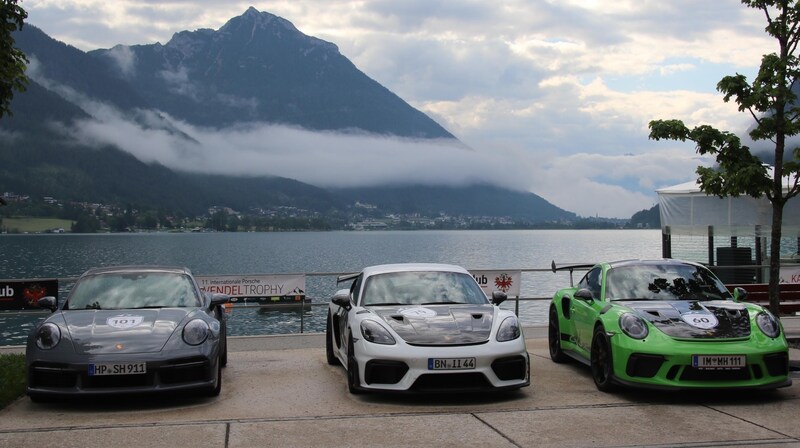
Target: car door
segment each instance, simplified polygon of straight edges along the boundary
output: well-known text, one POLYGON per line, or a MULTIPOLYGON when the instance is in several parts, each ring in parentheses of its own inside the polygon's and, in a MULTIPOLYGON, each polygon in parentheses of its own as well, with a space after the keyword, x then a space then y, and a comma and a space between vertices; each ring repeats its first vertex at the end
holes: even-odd
POLYGON ((598 303, 601 299, 601 283, 602 267, 596 266, 589 271, 581 280, 578 284, 578 291, 583 289, 588 290, 591 294, 592 300, 588 300, 583 298, 575 297, 570 301, 570 310, 575 327, 576 342, 580 349, 588 354, 591 346, 591 341, 595 322, 597 314, 596 308, 598 303))
POLYGON ((350 298, 351 308, 347 309, 340 306, 334 317, 335 334, 338 346, 345 351, 348 343, 347 336, 350 330, 350 324, 349 319, 352 309, 357 306, 358 303, 363 276, 363 274, 358 276, 351 286, 350 291, 350 298))

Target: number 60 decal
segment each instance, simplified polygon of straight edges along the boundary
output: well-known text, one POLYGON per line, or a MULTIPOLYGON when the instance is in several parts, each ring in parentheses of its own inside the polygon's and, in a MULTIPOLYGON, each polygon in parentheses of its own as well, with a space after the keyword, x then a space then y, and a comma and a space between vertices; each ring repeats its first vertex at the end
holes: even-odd
POLYGON ((718 321, 716 317, 712 314, 708 313, 688 313, 683 315, 682 314, 682 319, 688 324, 694 327, 702 329, 710 329, 714 328, 718 325, 718 321))

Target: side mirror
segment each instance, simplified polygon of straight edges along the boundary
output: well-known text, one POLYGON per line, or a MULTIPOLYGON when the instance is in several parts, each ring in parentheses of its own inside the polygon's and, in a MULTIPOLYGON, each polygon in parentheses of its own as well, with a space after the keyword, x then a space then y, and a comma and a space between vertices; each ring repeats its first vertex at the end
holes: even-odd
POLYGON ((503 292, 499 291, 493 291, 492 296, 491 302, 495 305, 499 305, 503 302, 507 300, 507 294, 503 292))
POLYGON ((52 296, 46 296, 37 300, 36 304, 40 308, 47 309, 51 311, 51 312, 55 312, 57 308, 57 298, 52 296))
POLYGON ((331 300, 333 303, 349 311, 352 307, 349 292, 345 293, 339 292, 333 296, 331 300))
POLYGON ((210 309, 229 303, 231 298, 228 295, 219 293, 213 293, 210 298, 210 309))
POLYGON ((745 301, 747 297, 748 293, 747 292, 744 288, 740 287, 736 287, 735 289, 734 287, 733 297, 734 301, 739 302, 745 301))
POLYGON ((582 288, 573 294, 573 297, 576 298, 589 302, 593 301, 594 299, 593 295, 592 295, 591 291, 585 288, 582 288))

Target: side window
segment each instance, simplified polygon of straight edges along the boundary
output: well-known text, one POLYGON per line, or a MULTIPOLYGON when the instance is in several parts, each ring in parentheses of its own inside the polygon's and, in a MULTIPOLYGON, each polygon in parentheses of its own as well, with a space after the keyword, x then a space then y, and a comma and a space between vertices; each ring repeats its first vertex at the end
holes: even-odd
POLYGON ((601 267, 595 267, 586 274, 581 280, 578 284, 578 288, 583 289, 587 289, 592 292, 592 297, 596 300, 600 298, 601 290, 600 280, 601 272, 601 267))
POLYGON ((363 279, 363 275, 359 275, 352 285, 350 293, 351 295, 351 300, 355 305, 359 305, 359 299, 361 287, 363 279))

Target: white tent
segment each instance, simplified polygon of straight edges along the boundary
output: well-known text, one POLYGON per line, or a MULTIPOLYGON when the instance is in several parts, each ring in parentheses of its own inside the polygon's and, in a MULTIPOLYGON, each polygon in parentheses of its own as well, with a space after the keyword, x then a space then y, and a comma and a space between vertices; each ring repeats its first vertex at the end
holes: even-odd
MULTIPOLYGON (((686 251, 685 236, 689 239, 690 251, 696 256, 706 252, 708 264, 712 266, 748 265, 763 266, 766 262, 767 241, 771 234, 772 224, 772 205, 766 197, 756 199, 746 195, 722 198, 704 193, 696 180, 658 190, 662 236, 662 255, 668 258, 672 257, 674 237, 679 237, 682 241, 681 247, 686 251), (707 236, 707 252, 702 250, 703 244, 692 237, 707 236), (730 237, 730 245, 722 242, 730 237), (743 246, 739 237, 745 237, 743 246)), ((800 246, 800 198, 796 197, 789 200, 783 210, 781 247, 787 263, 796 263, 800 246)), ((749 278, 751 271, 743 271, 744 278, 749 278)), ((784 188, 788 191, 788 179, 784 180, 784 188)), ((757 279, 766 278, 759 273, 757 279)), ((723 271, 717 274, 727 274, 723 271)))
MULTIPOLYGON (((751 236, 755 233, 766 236, 770 234, 772 223, 772 206, 766 196, 758 199, 747 196, 720 198, 716 196, 710 196, 700 190, 699 184, 695 181, 689 182, 657 190, 659 198, 662 231, 674 235, 706 235, 710 226, 714 228, 715 233, 719 235, 726 234, 732 236, 751 236)), ((788 201, 783 210, 782 232, 785 237, 800 236, 800 199, 796 197, 788 201)), ((788 192, 788 178, 784 183, 788 192)))

